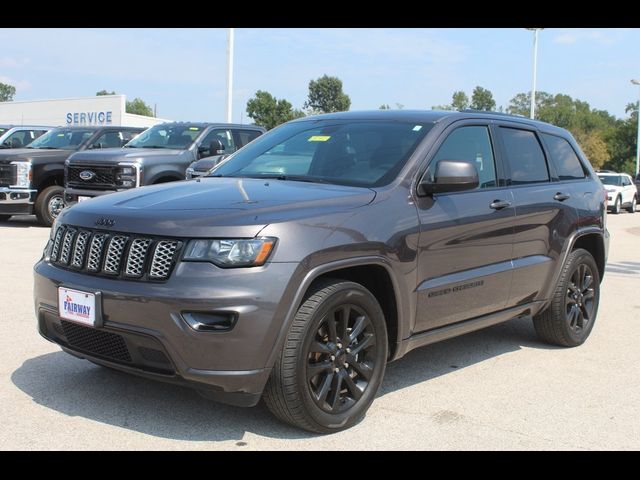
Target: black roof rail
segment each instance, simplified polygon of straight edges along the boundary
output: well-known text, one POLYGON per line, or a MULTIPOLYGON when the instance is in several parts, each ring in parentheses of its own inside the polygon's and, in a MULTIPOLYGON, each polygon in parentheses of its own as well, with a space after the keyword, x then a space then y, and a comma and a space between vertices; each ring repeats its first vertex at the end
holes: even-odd
POLYGON ((529 118, 525 116, 520 114, 512 114, 503 112, 491 111, 480 110, 472 109, 464 109, 459 112, 468 113, 475 113, 486 114, 504 116, 508 116, 520 118, 525 118, 529 118))

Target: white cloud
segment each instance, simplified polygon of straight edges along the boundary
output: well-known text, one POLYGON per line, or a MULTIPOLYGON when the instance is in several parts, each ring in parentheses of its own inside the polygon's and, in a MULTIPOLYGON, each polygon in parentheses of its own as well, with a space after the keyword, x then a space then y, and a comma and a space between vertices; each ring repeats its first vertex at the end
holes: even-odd
POLYGON ((0 82, 14 86, 16 89, 16 93, 19 94, 30 89, 31 85, 29 81, 25 80, 16 80, 9 77, 4 76, 0 76, 0 82))
POLYGON ((18 68, 29 64, 30 60, 29 58, 21 59, 17 59, 13 57, 0 57, 0 68, 18 68))
POLYGON ((616 36, 605 33, 600 30, 575 30, 577 31, 566 32, 556 36, 553 41, 558 44, 564 44, 568 45, 577 43, 578 42, 589 41, 605 45, 610 45, 617 42, 616 36))

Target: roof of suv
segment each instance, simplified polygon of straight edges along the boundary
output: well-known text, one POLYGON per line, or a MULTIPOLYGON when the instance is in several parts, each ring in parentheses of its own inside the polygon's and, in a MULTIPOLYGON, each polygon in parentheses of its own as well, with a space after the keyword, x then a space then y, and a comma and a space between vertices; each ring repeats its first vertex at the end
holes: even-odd
POLYGON ((565 132, 566 130, 541 121, 529 119, 525 117, 498 112, 469 110, 461 111, 427 110, 372 110, 368 111, 356 111, 340 112, 316 115, 307 117, 303 117, 293 121, 295 122, 330 119, 341 120, 383 120, 417 122, 438 122, 444 119, 458 120, 475 118, 480 119, 498 119, 526 124, 535 126, 542 130, 553 131, 553 130, 565 132))

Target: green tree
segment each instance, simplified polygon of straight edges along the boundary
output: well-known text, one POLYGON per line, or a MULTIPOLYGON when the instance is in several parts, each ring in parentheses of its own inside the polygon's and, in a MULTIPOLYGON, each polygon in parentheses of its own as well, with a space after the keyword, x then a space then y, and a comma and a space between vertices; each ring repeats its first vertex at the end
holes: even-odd
POLYGON ((153 117, 155 116, 152 108, 141 99, 139 98, 135 98, 130 101, 126 101, 126 112, 128 113, 146 116, 153 117))
POLYGON ((336 77, 331 77, 326 74, 316 80, 310 80, 308 98, 303 107, 308 109, 313 113, 325 113, 345 111, 349 110, 351 103, 350 97, 343 92, 343 85, 341 80, 336 77))
POLYGON ((269 130, 281 124, 291 120, 305 116, 302 111, 293 109, 292 104, 284 99, 277 99, 268 92, 260 90, 256 92, 255 97, 249 100, 246 107, 247 115, 254 120, 256 125, 262 126, 269 130))
POLYGON ((599 132, 585 133, 579 130, 574 136, 586 157, 595 169, 600 169, 612 159, 606 143, 599 132))
POLYGON ((495 109, 496 103, 494 99, 491 91, 480 86, 476 86, 473 91, 471 99, 470 108, 476 110, 490 111, 495 109))
POLYGON ((106 90, 102 90, 97 92, 96 91, 96 96, 103 96, 110 95, 114 95, 116 94, 115 91, 112 91, 110 92, 106 90))
POLYGON ((12 85, 7 84, 0 82, 0 102, 13 101, 14 97, 16 93, 16 88, 12 85))
POLYGON ((466 95, 464 91, 455 91, 452 96, 452 100, 451 109, 459 111, 465 110, 465 109, 469 108, 469 99, 467 95, 466 95))
POLYGON ((391 107, 387 104, 383 104, 378 108, 381 110, 389 110, 390 108, 391 107))
POLYGON ((637 142, 638 102, 627 104, 626 112, 630 116, 624 120, 618 119, 615 124, 615 127, 609 131, 609 135, 607 139, 607 144, 611 157, 610 161, 605 164, 604 168, 631 174, 635 174, 635 162, 637 142))

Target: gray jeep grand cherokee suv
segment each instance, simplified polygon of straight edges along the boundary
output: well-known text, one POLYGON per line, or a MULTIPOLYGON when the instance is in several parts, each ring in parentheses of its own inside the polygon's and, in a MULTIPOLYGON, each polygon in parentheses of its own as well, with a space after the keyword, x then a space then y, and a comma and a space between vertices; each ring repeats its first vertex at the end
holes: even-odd
POLYGON ((142 188, 103 197, 65 210, 57 220, 41 260, 35 265, 35 304, 40 334, 73 355, 107 367, 166 381, 190 385, 214 399, 248 407, 263 398, 277 418, 314 432, 331 432, 350 427, 362 418, 374 399, 388 362, 402 357, 411 349, 515 318, 531 318, 542 341, 573 347, 584 343, 594 325, 608 247, 605 190, 569 132, 547 124, 504 115, 458 112, 379 111, 330 114, 290 121, 259 138, 215 167, 209 178, 142 188))

